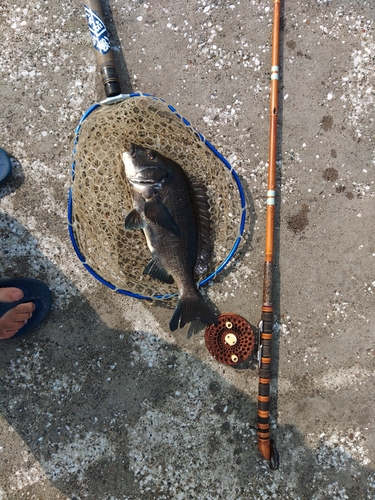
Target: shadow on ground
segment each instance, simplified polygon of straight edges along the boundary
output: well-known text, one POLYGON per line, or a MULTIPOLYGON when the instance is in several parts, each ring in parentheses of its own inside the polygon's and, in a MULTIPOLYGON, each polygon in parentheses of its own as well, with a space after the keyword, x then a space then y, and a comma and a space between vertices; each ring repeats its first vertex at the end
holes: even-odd
MULTIPOLYGON (((339 446, 335 449, 323 442, 315 451, 306 445, 292 422, 274 431, 280 455, 281 468, 273 473, 258 455, 256 437, 256 401, 234 387, 202 361, 146 330, 134 332, 124 320, 122 328, 111 328, 102 318, 111 315, 111 306, 103 303, 100 316, 78 292, 77 297, 67 309, 55 308, 43 325, 30 335, 18 340, 2 342, 0 346, 1 394, 1 494, 7 499, 33 498, 41 500, 65 498, 101 500, 108 499, 203 499, 296 498, 305 499, 342 498, 334 495, 344 488, 347 498, 368 498, 373 473, 351 458, 339 446)), ((22 243, 26 250, 32 238, 13 218, 2 215, 2 249, 22 243), (3 235, 4 227, 12 227, 12 235, 3 235)), ((24 254, 24 267, 21 274, 35 275, 35 269, 45 267, 45 281, 54 266, 39 252, 34 252, 29 261, 24 254)))

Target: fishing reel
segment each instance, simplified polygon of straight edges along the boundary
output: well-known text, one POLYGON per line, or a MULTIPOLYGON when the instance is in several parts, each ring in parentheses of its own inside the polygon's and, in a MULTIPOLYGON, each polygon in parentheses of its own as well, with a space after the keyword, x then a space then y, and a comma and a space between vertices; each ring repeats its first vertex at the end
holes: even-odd
MULTIPOLYGON (((213 357, 220 363, 234 367, 238 366, 247 360, 255 353, 256 345, 256 341, 254 332, 249 322, 239 315, 232 313, 228 313, 219 315, 217 324, 207 325, 205 332, 205 343, 208 350, 213 357)), ((258 397, 258 446, 263 458, 267 459, 271 470, 276 470, 279 466, 279 454, 274 442, 269 436, 269 380, 262 380, 262 383, 267 383, 268 387, 267 391, 262 395, 263 389, 258 397), (266 408, 262 407, 266 402, 266 408)), ((261 352, 261 347, 258 355, 258 361, 260 361, 261 352)), ((262 341, 260 337, 258 342, 258 349, 262 341)), ((259 334, 261 338, 262 328, 260 325, 259 334)))
POLYGON ((218 316, 218 323, 207 326, 205 333, 205 343, 208 350, 213 357, 221 363, 234 367, 239 365, 250 358, 254 354, 256 344, 254 332, 249 322, 239 315, 232 313, 225 313, 218 316))

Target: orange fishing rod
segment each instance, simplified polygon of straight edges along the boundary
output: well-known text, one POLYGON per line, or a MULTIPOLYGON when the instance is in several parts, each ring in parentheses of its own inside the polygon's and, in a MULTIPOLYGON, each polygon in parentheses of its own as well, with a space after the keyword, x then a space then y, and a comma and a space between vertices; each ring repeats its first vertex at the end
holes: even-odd
MULTIPOLYGON (((270 101, 270 125, 269 158, 266 221, 266 234, 262 314, 259 329, 258 354, 259 370, 258 407, 258 447, 262 456, 270 462, 270 468, 275 471, 279 466, 279 455, 270 435, 270 393, 271 371, 271 348, 273 329, 273 268, 276 170, 277 138, 278 106, 278 92, 280 25, 281 0, 273 0, 274 9, 273 20, 270 101)), ((219 316, 217 325, 209 325, 205 332, 205 342, 210 353, 220 362, 232 366, 238 366, 243 362, 250 358, 255 350, 255 336, 251 325, 242 317, 234 313, 226 313, 219 316)))
POLYGON ((270 392, 271 370, 271 348, 273 329, 273 263, 274 241, 275 198, 276 178, 277 131, 278 111, 278 94, 280 19, 280 8, 281 0, 274 0, 274 7, 272 41, 271 79, 270 92, 270 128, 269 151, 268 186, 267 195, 266 224, 265 260, 264 267, 263 300, 261 321, 259 327, 260 333, 258 354, 259 366, 258 413, 258 445, 260 453, 265 459, 270 461, 270 468, 274 470, 279 467, 279 455, 270 435, 270 392))

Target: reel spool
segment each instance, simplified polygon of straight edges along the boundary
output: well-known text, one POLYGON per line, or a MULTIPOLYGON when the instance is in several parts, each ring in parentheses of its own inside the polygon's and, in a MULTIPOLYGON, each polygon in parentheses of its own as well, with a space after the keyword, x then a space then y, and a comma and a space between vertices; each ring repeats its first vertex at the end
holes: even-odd
POLYGON ((205 340, 206 346, 211 355, 221 363, 232 366, 236 366, 250 358, 255 349, 255 334, 249 322, 239 315, 232 313, 226 313, 219 316, 217 325, 208 325, 205 331, 205 340))

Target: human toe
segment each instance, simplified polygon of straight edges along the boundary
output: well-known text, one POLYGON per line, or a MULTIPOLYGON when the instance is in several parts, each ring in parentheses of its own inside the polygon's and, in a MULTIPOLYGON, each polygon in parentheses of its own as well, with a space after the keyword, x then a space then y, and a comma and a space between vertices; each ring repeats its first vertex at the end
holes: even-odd
POLYGON ((31 317, 32 314, 35 310, 35 304, 32 302, 26 302, 28 303, 23 303, 19 304, 10 310, 12 311, 18 316, 25 315, 25 316, 29 315, 28 318, 31 317))
POLYGON ((31 302, 19 304, 8 311, 0 317, 0 339, 6 339, 10 338, 16 334, 28 321, 32 316, 35 309, 35 304, 31 302))
POLYGON ((20 300, 24 297, 24 294, 22 290, 18 288, 14 287, 3 287, 5 288, 0 288, 0 302, 8 303, 12 302, 16 302, 20 300))

